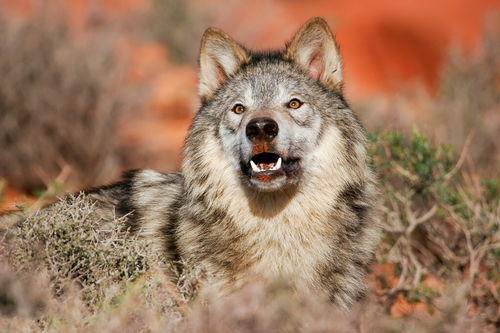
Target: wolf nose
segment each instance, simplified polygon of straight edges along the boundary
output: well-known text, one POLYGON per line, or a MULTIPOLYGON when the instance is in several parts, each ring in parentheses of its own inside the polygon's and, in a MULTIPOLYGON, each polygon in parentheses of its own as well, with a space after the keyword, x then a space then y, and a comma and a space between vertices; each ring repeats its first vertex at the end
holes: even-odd
POLYGON ((246 128, 246 136, 252 141, 265 141, 270 142, 278 135, 279 129, 277 122, 272 119, 268 117, 261 117, 252 119, 247 125, 246 128))

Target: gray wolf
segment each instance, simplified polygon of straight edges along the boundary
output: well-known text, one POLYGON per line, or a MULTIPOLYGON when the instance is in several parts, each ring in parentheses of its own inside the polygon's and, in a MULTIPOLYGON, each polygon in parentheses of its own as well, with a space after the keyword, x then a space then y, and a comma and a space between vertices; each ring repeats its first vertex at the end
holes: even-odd
POLYGON ((128 214, 127 228, 150 238, 169 259, 185 259, 202 266, 214 277, 214 283, 225 294, 256 277, 267 280, 286 279, 296 288, 326 295, 335 303, 347 308, 365 292, 364 276, 373 256, 373 251, 378 239, 377 189, 367 154, 365 131, 357 116, 349 107, 342 93, 342 66, 337 43, 324 19, 316 18, 305 23, 281 52, 251 52, 220 30, 210 27, 202 37, 199 62, 199 91, 201 106, 195 116, 186 139, 181 170, 173 174, 164 174, 149 170, 128 171, 121 182, 87 191, 105 213, 114 210, 121 214, 128 214))

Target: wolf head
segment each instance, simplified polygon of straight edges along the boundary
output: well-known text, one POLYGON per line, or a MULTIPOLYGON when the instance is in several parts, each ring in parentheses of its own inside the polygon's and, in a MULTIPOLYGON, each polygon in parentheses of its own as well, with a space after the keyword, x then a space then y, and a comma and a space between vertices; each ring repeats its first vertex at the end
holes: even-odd
POLYGON ((311 174, 317 163, 332 163, 328 167, 335 167, 334 159, 345 161, 349 152, 343 150, 338 157, 335 152, 324 152, 333 155, 320 160, 313 153, 321 144, 334 146, 340 143, 322 141, 326 128, 335 127, 342 135, 339 140, 352 147, 363 138, 362 128, 356 117, 349 109, 342 96, 342 65, 336 42, 327 24, 323 19, 315 18, 305 23, 282 52, 257 53, 248 51, 219 29, 209 28, 202 38, 199 63, 199 89, 202 105, 194 120, 186 143, 183 173, 195 180, 195 187, 210 184, 217 187, 213 178, 214 172, 219 182, 223 181, 226 186, 244 186, 248 191, 257 193, 286 191, 295 188, 311 174))

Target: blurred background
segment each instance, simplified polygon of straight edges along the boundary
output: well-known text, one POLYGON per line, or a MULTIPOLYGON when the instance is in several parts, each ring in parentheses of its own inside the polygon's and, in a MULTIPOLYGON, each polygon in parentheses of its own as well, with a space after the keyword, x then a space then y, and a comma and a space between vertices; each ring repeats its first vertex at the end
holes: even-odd
POLYGON ((468 155, 479 172, 498 178, 500 157, 500 75, 500 2, 493 0, 424 0, 418 1, 384 0, 375 1, 325 0, 306 1, 292 0, 257 1, 185 0, 0 0, 0 194, 0 210, 13 208, 12 203, 35 197, 48 189, 56 194, 115 181, 123 169, 150 168, 166 172, 178 170, 184 136, 199 103, 196 93, 196 64, 200 38, 207 26, 217 26, 251 49, 279 49, 309 17, 320 16, 328 21, 339 43, 344 60, 346 96, 369 130, 394 129, 405 132, 417 128, 433 140, 452 143, 458 152, 469 141, 468 155))

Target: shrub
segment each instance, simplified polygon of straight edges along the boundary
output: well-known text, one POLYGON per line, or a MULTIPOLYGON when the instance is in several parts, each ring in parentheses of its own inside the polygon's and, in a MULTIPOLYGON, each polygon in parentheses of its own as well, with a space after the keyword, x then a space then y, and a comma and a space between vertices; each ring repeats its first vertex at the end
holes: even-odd
POLYGON ((122 114, 140 99, 126 82, 124 61, 118 59, 116 52, 116 37, 110 28, 89 26, 88 31, 77 36, 60 14, 46 8, 28 19, 20 20, 0 16, 0 115, 0 176, 22 189, 31 190, 43 187, 62 173, 71 172, 71 187, 88 186, 103 182, 118 166, 116 127, 122 114))
POLYGON ((83 195, 71 196, 48 207, 29 214, 17 225, 9 230, 9 238, 13 240, 14 244, 9 251, 9 259, 11 264, 21 270, 36 269, 40 265, 47 268, 55 288, 56 294, 60 294, 65 283, 69 281, 76 281, 85 290, 89 290, 86 296, 99 300, 102 296, 101 285, 122 281, 133 281, 143 274, 148 268, 150 262, 159 258, 150 251, 146 243, 135 236, 129 235, 123 228, 124 218, 119 218, 109 221, 98 215, 93 203, 83 195))
POLYGON ((489 326, 499 322, 499 290, 495 288, 500 272, 496 261, 500 248, 500 199, 498 192, 500 182, 496 180, 480 180, 474 170, 462 171, 462 164, 466 157, 466 150, 457 158, 451 146, 431 143, 427 137, 415 132, 409 137, 396 133, 384 133, 372 136, 372 154, 375 167, 379 171, 384 203, 383 212, 384 236, 377 255, 378 261, 395 264, 398 282, 395 286, 384 285, 385 295, 393 300, 399 293, 414 301, 424 301, 432 307, 437 296, 444 292, 435 286, 429 288, 426 279, 433 278, 445 285, 466 283, 467 288, 465 304, 480 310, 489 326))

